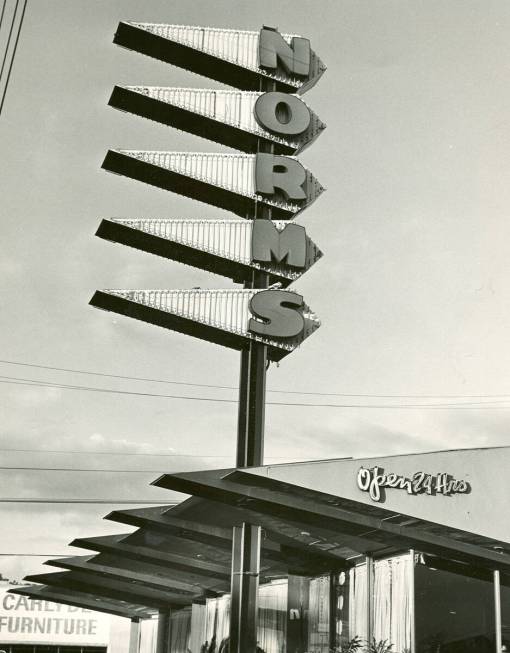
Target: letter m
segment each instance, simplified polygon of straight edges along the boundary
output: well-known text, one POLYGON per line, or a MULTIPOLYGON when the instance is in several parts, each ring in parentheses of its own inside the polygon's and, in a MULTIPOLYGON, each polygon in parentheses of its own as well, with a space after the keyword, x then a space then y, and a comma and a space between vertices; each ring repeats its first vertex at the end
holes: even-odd
POLYGON ((282 231, 279 231, 271 220, 259 219, 253 222, 252 239, 252 260, 259 262, 269 262, 273 261, 277 263, 285 262, 289 266, 300 268, 304 268, 306 263, 307 238, 305 228, 295 224, 287 224, 282 231))
POLYGON ((300 76, 308 76, 310 68, 310 43, 308 39, 297 37, 293 37, 290 45, 276 29, 264 26, 260 31, 259 40, 259 65, 263 68, 267 68, 272 70, 276 70, 279 63, 288 73, 300 76))

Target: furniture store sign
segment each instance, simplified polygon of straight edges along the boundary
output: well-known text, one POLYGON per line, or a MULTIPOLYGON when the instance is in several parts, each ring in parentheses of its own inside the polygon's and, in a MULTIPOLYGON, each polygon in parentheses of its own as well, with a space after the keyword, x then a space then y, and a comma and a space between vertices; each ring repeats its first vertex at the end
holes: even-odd
POLYGON ((467 494, 472 490, 468 481, 456 479, 448 473, 429 474, 419 471, 408 477, 394 473, 386 473, 383 468, 376 466, 372 468, 360 467, 357 477, 357 484, 359 489, 368 493, 371 499, 376 502, 385 502, 385 490, 389 488, 402 490, 411 495, 424 494, 450 496, 456 494, 467 494))
POLYGON ((109 639, 109 616, 104 614, 68 605, 11 594, 2 588, 0 592, 0 644, 14 643, 64 645, 95 646, 107 646, 109 639))

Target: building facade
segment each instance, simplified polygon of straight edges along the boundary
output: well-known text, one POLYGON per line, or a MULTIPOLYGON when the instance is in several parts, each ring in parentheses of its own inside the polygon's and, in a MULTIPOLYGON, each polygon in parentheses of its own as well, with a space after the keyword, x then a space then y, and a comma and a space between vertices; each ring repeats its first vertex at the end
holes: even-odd
POLYGON ((231 559, 232 541, 241 522, 261 526, 263 534, 259 567, 249 570, 258 580, 258 650, 267 653, 478 653, 506 651, 510 646, 510 527, 506 513, 510 448, 489 448, 361 459, 346 459, 164 475, 153 484, 192 495, 179 505, 112 512, 107 518, 137 527, 131 534, 78 540, 73 544, 95 551, 96 555, 50 562, 68 571, 30 578, 46 585, 37 592, 50 595, 67 587, 77 603, 86 595, 99 594, 104 601, 114 601, 125 578, 131 578, 131 592, 123 598, 145 606, 146 629, 153 627, 154 637, 145 637, 142 653, 227 653, 231 613, 230 587, 236 576, 236 561, 231 559))

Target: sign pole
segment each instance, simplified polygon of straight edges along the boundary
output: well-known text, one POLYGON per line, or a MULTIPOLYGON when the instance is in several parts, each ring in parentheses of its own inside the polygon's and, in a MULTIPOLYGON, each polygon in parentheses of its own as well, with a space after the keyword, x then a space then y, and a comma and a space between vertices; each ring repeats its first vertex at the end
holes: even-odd
MULTIPOLYGON (((295 93, 306 92, 323 74, 325 67, 304 37, 280 34, 277 28, 264 26, 231 56, 215 45, 218 29, 202 28, 202 45, 192 45, 189 38, 196 28, 185 26, 121 22, 114 39, 115 43, 246 91, 239 106, 226 91, 190 90, 197 103, 183 99, 182 89, 146 87, 115 87, 109 105, 241 150, 242 155, 134 150, 109 150, 102 165, 106 170, 231 211, 248 223, 248 229, 224 220, 203 225, 197 230, 185 220, 103 220, 96 235, 244 282, 244 290, 98 290, 89 302, 94 306, 241 351, 236 467, 247 468, 263 465, 266 376, 268 361, 280 361, 321 325, 300 294, 286 288, 323 255, 301 226, 290 222, 325 190, 311 173, 293 156, 312 143, 326 126, 295 93), (212 94, 214 107, 205 113, 197 110, 202 93, 212 94), (254 122, 240 120, 247 109, 254 122), (246 50, 253 56, 247 65, 246 50)), ((245 521, 233 528, 230 636, 229 653, 256 653, 261 528, 245 521)), ((220 30, 227 42, 234 42, 236 30, 220 30)))
MULTIPOLYGON (((229 653, 255 653, 257 644, 258 596, 260 561, 261 527, 244 522, 233 530, 230 643, 229 653)), ((236 464, 238 468, 259 466, 263 464, 264 450, 265 398, 266 393, 267 347, 260 343, 252 341, 247 349, 242 350, 240 360, 240 374, 237 447, 236 464)), ((253 271, 251 280, 244 284, 244 289, 267 289, 269 285, 269 275, 263 272, 253 271)), ((257 204, 255 210, 254 220, 271 219, 271 208, 257 204)), ((258 140, 258 152, 274 153, 274 146, 258 140)), ((274 83, 260 81, 260 91, 274 91, 274 83)))

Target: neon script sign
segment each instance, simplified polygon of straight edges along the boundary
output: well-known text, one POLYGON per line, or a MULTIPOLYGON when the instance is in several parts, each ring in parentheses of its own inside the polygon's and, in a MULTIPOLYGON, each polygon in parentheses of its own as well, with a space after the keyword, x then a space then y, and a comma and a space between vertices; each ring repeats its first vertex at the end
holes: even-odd
POLYGON ((470 484, 464 480, 457 480, 447 473, 429 474, 422 472, 417 472, 410 478, 394 473, 384 473, 384 469, 376 466, 372 468, 360 468, 357 477, 357 484, 360 490, 368 492, 372 500, 378 502, 385 502, 385 488, 391 488, 404 490, 411 495, 425 494, 450 496, 454 494, 468 494, 471 490, 470 484))

